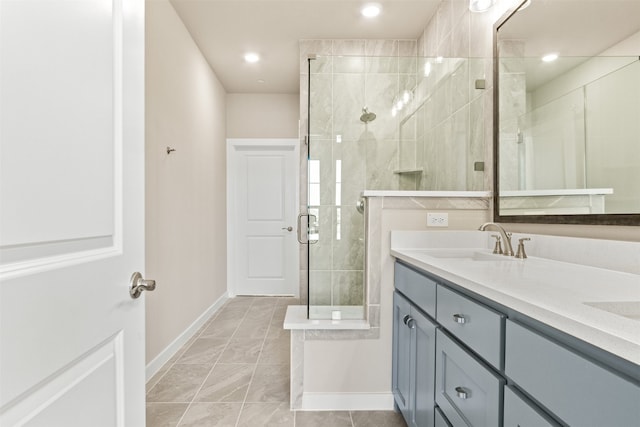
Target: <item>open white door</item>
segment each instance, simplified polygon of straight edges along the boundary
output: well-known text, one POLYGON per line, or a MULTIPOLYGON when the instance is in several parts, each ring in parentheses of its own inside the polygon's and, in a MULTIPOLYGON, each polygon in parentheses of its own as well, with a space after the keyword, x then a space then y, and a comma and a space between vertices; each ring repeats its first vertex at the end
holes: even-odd
POLYGON ((298 243, 296 237, 296 215, 298 179, 297 166, 299 159, 297 139, 230 139, 228 144, 229 214, 229 228, 230 294, 235 295, 282 295, 299 296, 299 264, 298 243))
POLYGON ((144 261, 144 0, 0 0, 0 426, 144 426, 144 296, 133 300, 129 294, 129 282, 133 272, 143 269, 144 261))

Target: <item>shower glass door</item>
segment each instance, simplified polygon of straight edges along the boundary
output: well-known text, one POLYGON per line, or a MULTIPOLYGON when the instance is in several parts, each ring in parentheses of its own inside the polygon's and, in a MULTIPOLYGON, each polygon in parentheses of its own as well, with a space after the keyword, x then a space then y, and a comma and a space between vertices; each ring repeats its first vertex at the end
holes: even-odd
POLYGON ((308 210, 310 221, 309 240, 318 242, 309 244, 309 317, 316 319, 363 319, 365 298, 364 273, 365 246, 364 241, 364 214, 356 208, 365 187, 365 149, 366 145, 365 124, 359 120, 364 106, 364 72, 357 67, 364 64, 364 57, 318 57, 310 61, 308 164, 308 210))

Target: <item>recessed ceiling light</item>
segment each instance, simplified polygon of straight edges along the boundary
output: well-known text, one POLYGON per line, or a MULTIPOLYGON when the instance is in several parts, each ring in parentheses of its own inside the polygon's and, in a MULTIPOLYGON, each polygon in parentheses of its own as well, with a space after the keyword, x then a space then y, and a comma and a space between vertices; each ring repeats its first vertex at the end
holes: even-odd
POLYGON ((554 53, 550 53, 542 57, 542 61, 547 62, 552 62, 558 59, 558 54, 554 53))
POLYGON ((381 11, 381 9, 380 5, 376 4, 366 4, 361 10, 361 14, 365 17, 369 18, 373 18, 379 15, 381 11))
POLYGON ((255 63, 259 61, 260 59, 259 55, 255 53, 248 53, 244 55, 244 57, 245 61, 249 63, 255 63))

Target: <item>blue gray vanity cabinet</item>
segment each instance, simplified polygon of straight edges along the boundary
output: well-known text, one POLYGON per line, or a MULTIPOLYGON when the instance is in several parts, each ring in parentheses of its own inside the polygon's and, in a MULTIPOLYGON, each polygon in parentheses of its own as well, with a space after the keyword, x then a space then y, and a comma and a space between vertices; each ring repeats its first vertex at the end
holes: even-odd
POLYGON ((520 388, 564 422, 573 426, 591 426, 624 427, 640 425, 640 387, 629 380, 617 375, 577 353, 528 328, 509 320, 506 327, 505 373, 520 388))
POLYGON ((505 380, 462 347, 445 333, 442 329, 438 329, 436 336, 436 402, 449 421, 455 426, 494 427, 501 425, 503 387, 505 380))
POLYGON ((444 416, 441 411, 438 407, 436 407, 435 412, 435 427, 452 427, 450 423, 448 421, 444 416))
POLYGON ((435 337, 436 325, 414 305, 396 291, 394 292, 393 361, 392 387, 395 401, 398 408, 402 413, 409 427, 434 427, 434 391, 435 337))
POLYGON ((503 367, 503 351, 502 340, 505 316, 498 312, 458 293, 442 285, 437 285, 437 313, 436 320, 452 334, 493 366, 499 370, 503 367))
POLYGON ((508 385, 504 392, 504 427, 559 427, 559 424, 556 423, 523 396, 508 385))
POLYGON ((444 427, 450 424, 456 427, 531 427, 564 425, 594 427, 640 427, 640 368, 622 362, 614 356, 588 345, 563 332, 551 328, 480 295, 469 292, 461 286, 396 261, 395 268, 393 367, 393 385, 396 404, 411 427, 444 427), (408 322, 407 315, 421 321, 408 322), (435 354, 432 348, 435 334, 435 354))

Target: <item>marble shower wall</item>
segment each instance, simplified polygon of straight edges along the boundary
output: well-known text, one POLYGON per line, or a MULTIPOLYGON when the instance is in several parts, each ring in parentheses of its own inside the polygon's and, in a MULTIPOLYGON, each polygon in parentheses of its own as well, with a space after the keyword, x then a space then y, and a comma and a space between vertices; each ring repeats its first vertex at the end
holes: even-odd
MULTIPOLYGON (((418 56, 431 61, 435 58, 469 58, 465 61, 455 61, 451 75, 441 83, 432 101, 425 103, 425 132, 423 152, 425 163, 420 189, 427 190, 492 190, 493 158, 492 148, 493 144, 493 25, 508 9, 516 4, 519 0, 498 0, 489 11, 482 13, 469 12, 467 0, 443 0, 434 17, 428 24, 418 40, 418 56), (475 162, 484 162, 484 171, 473 170, 475 162), (484 80, 484 89, 476 89, 476 80, 484 80)), ((418 65, 419 71, 425 66, 423 62, 418 65)))
MULTIPOLYGON (((417 42, 413 40, 300 40, 300 104, 301 112, 300 135, 307 134, 307 95, 311 90, 311 102, 309 158, 318 169, 320 197, 312 197, 310 211, 318 215, 319 243, 309 246, 310 302, 316 305, 363 305, 365 300, 364 277, 364 216, 355 209, 363 190, 397 190, 400 177, 393 172, 398 168, 399 120, 391 115, 393 100, 401 90, 415 86, 417 42), (359 120, 365 106, 378 117, 366 125, 359 120), (310 54, 318 55, 310 63, 306 60, 310 54), (308 78, 309 69, 311 73, 310 85, 308 78)), ((302 150, 301 166, 301 183, 307 182, 307 153, 302 150)), ((306 201, 308 188, 301 190, 301 201, 306 201)), ((300 211, 307 210, 304 204, 300 211)))

